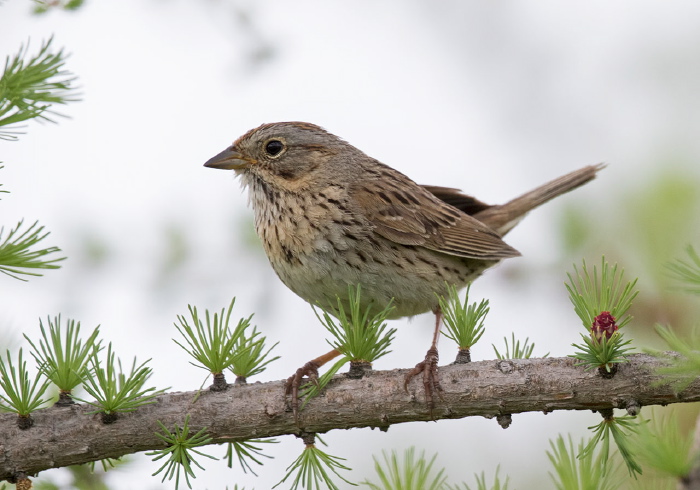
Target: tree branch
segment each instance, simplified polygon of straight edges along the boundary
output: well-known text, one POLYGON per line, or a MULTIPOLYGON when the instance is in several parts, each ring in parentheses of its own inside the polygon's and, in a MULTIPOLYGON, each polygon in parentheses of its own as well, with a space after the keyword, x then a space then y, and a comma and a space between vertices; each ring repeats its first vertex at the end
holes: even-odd
POLYGON ((387 428, 396 423, 473 416, 496 417, 530 411, 624 409, 636 410, 640 406, 700 401, 700 382, 696 381, 678 395, 667 385, 653 385, 662 378, 653 373, 668 361, 641 353, 630 356, 612 379, 603 379, 595 370, 586 372, 569 358, 551 358, 484 361, 440 367, 444 397, 431 415, 426 408, 420 382, 414 380, 409 387, 410 394, 404 393, 403 384, 407 370, 375 371, 359 381, 339 375, 334 378, 321 396, 312 400, 299 415, 298 426, 284 399, 284 381, 230 386, 223 392, 204 391, 195 403, 196 392, 172 392, 157 397, 157 402, 121 416, 115 423, 104 425, 98 415, 89 414, 93 407, 82 405, 46 408, 33 413, 34 426, 27 430, 18 430, 14 414, 0 414, 0 480, 11 479, 21 471, 30 475, 46 469, 71 465, 163 447, 163 442, 155 436, 158 420, 168 427, 183 424, 186 414, 191 415, 190 426, 195 431, 205 426, 215 443, 304 432, 324 433, 330 430, 363 427, 387 428))

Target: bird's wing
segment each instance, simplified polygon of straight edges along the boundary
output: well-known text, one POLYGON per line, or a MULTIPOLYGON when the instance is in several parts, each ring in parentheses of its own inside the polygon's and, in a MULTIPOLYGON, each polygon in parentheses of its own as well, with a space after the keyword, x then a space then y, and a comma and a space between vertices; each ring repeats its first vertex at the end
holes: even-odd
POLYGON ((454 207, 440 200, 431 193, 397 171, 394 180, 382 179, 367 180, 356 183, 350 195, 354 197, 356 204, 374 227, 374 231, 385 238, 400 244, 419 246, 452 255, 483 260, 496 260, 521 255, 517 251, 505 243, 497 233, 482 223, 454 207))
POLYGON ((492 205, 487 204, 471 196, 464 194, 459 189, 436 186, 432 186, 422 185, 421 187, 428 191, 442 201, 458 209, 471 216, 479 212, 483 211, 492 207, 492 205))

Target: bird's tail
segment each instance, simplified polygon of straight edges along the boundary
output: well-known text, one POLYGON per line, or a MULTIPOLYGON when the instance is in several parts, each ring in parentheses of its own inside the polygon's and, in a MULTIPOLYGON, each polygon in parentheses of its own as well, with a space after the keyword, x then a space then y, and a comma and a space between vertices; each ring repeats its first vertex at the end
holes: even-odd
POLYGON ((503 236, 509 231, 531 210, 558 196, 568 192, 587 183, 595 178, 598 171, 604 168, 606 164, 599 164, 585 167, 567 174, 551 181, 502 205, 491 206, 472 215, 477 219, 496 231, 503 236))

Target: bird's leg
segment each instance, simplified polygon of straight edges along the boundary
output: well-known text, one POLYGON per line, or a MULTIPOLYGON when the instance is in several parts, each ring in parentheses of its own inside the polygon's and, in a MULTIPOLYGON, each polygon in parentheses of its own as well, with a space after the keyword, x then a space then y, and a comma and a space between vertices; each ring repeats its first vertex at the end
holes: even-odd
POLYGON ((296 371, 295 374, 287 379, 285 389, 285 398, 291 394, 292 395, 291 406, 296 420, 299 406, 299 400, 298 396, 300 386, 305 375, 311 381, 318 386, 318 368, 341 354, 338 350, 333 349, 329 352, 318 357, 308 362, 296 371))
POLYGON ((404 384, 404 388, 408 393, 408 384, 412 378, 421 373, 423 374, 423 382, 427 406, 431 412, 434 407, 433 393, 436 392, 442 401, 443 398, 443 389, 440 384, 438 372, 438 365, 439 357, 437 348, 437 344, 439 339, 442 317, 442 311, 438 308, 434 310, 435 318, 435 328, 433 336, 433 340, 430 348, 427 352, 424 360, 419 363, 407 374, 404 384))

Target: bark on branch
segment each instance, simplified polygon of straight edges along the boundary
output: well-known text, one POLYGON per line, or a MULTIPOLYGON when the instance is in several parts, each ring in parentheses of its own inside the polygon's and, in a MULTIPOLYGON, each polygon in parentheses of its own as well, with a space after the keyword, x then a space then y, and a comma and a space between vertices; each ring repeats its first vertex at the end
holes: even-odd
POLYGON ((359 380, 337 375, 321 396, 311 401, 300 414, 298 426, 284 399, 284 381, 231 386, 224 392, 204 391, 195 403, 196 392, 173 392, 159 396, 156 403, 120 416, 116 422, 108 425, 102 423, 99 416, 87 413, 95 408, 83 405, 43 409, 33 414, 34 426, 27 430, 18 430, 15 414, 0 414, 0 481, 22 473, 31 475, 46 469, 71 465, 164 447, 162 441, 153 434, 159 430, 156 420, 169 427, 183 424, 186 414, 191 414, 190 425, 195 432, 204 426, 215 442, 312 432, 323 433, 333 429, 372 427, 384 428, 397 423, 472 416, 496 417, 503 421, 510 414, 532 411, 550 412, 556 410, 597 410, 609 408, 629 408, 632 412, 641 406, 700 401, 700 382, 696 381, 678 395, 667 385, 654 385, 660 378, 653 372, 665 362, 649 355, 637 354, 631 356, 612 379, 603 379, 595 370, 586 372, 569 358, 555 358, 477 362, 440 367, 440 373, 445 400, 438 400, 432 416, 426 408, 420 380, 412 381, 407 395, 402 388, 406 370, 376 371, 359 380))

